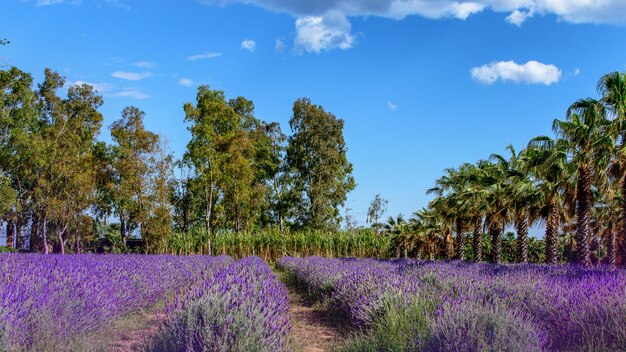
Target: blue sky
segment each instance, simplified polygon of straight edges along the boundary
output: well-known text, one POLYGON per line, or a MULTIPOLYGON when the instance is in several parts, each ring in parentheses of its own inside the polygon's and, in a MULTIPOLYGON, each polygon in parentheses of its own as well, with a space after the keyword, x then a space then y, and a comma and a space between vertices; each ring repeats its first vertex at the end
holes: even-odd
MULTIPOLYGON (((91 82, 106 99, 102 110, 107 128, 126 106, 134 104, 146 112, 146 127, 165 136, 176 156, 181 156, 188 140, 182 104, 194 100, 197 86, 202 83, 225 91, 227 97, 245 96, 255 102, 257 118, 280 122, 286 133, 294 99, 305 96, 346 121, 344 133, 358 186, 348 197, 348 205, 363 225, 368 202, 378 193, 389 200, 389 214, 410 214, 426 204, 429 198, 425 193, 446 168, 488 157, 492 152, 502 152, 510 142, 519 149, 533 136, 549 134, 553 118, 562 118, 568 105, 580 97, 595 96, 595 84, 602 74, 616 70, 626 71, 626 2, 622 0, 388 0, 222 0, 218 1, 32 0, 3 0, 0 6, 0 38, 5 37, 12 43, 0 49, 2 65, 14 65, 33 74, 40 82, 45 66, 59 71, 71 82, 91 82)), ((106 127, 101 138, 109 140, 106 127)))

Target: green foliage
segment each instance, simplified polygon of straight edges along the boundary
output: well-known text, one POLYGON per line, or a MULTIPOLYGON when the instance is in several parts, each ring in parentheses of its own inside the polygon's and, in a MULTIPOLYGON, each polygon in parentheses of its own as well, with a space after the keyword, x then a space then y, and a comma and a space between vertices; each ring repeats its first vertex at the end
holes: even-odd
POLYGON ((301 228, 324 229, 338 228, 340 221, 339 207, 344 205, 348 193, 357 186, 352 175, 352 164, 347 160, 346 153, 347 149, 343 136, 344 121, 327 112, 320 106, 312 104, 309 99, 303 98, 296 101, 293 107, 293 115, 290 121, 290 127, 294 133, 289 139, 289 145, 287 151, 287 163, 294 174, 294 189, 298 195, 296 207, 297 211, 296 223, 301 228))
MULTIPOLYGON (((218 231, 211 236, 214 254, 226 254, 238 258, 255 255, 273 263, 284 256, 292 256, 357 257, 371 257, 388 258, 393 256, 391 239, 386 236, 376 234, 373 230, 335 231, 321 230, 285 231, 281 233, 278 228, 264 230, 236 232, 230 231, 218 231)), ((198 254, 207 253, 207 242, 206 233, 199 227, 189 233, 175 232, 169 239, 165 248, 158 250, 163 253, 182 254, 198 254)))
POLYGON ((380 314, 369 328, 364 332, 357 333, 352 336, 343 347, 337 350, 339 352, 367 352, 392 351, 397 352, 421 350, 421 342, 426 341, 430 334, 428 316, 425 312, 430 312, 434 309, 432 302, 427 302, 422 299, 411 304, 394 304, 393 301, 387 301, 382 309, 380 314))

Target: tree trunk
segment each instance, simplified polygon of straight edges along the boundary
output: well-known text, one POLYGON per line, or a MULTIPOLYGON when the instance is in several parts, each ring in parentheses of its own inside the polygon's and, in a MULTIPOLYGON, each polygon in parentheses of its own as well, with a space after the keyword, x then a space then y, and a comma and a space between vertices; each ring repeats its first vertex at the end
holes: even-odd
POLYGON ((559 220, 558 207, 552 202, 549 207, 549 213, 546 226, 545 239, 545 260, 546 264, 556 264, 558 261, 558 224, 559 220))
POLYGON ((43 241, 44 254, 49 254, 49 251, 47 239, 47 220, 45 214, 42 218, 42 243, 43 241))
POLYGON ((590 250, 590 240, 591 236, 590 231, 590 227, 591 185, 591 171, 589 167, 581 167, 579 170, 579 177, 577 191, 577 231, 576 235, 577 249, 577 262, 585 267, 591 265, 590 250))
POLYGON ((13 248, 14 234, 14 228, 15 230, 14 222, 13 220, 9 220, 6 225, 6 247, 9 248, 13 248))
POLYGON ((445 239, 446 251, 446 259, 450 260, 454 258, 454 239, 452 234, 451 232, 446 235, 445 239))
POLYGON ((32 252, 31 253, 36 251, 39 244, 39 216, 35 213, 32 220, 31 227, 31 231, 29 241, 29 252, 32 252))
POLYGON ((607 251, 607 264, 615 267, 617 259, 616 232, 612 225, 608 228, 607 251))
POLYGON ((490 230, 492 250, 492 262, 497 264, 501 262, 502 244, 502 239, 500 226, 497 224, 490 224, 490 230))
POLYGON ((528 217, 525 209, 521 209, 516 215, 515 224, 516 222, 517 238, 517 261, 521 263, 528 263, 528 217))
POLYGON ((477 262, 482 261, 482 221, 481 217, 477 217, 474 219, 473 238, 473 243, 474 261, 477 262))
POLYGON ((60 231, 58 229, 57 231, 57 237, 59 241, 60 248, 60 252, 63 256, 65 253, 65 244, 63 240, 63 237, 60 231))
POLYGON ((213 194, 213 184, 212 175, 211 173, 210 189, 207 193, 206 186, 205 189, 206 211, 205 212, 205 227, 207 235, 208 255, 212 255, 211 240, 212 231, 211 227, 211 223, 213 194))
POLYGON ((126 247, 127 239, 127 235, 126 228, 127 230, 126 221, 126 217, 125 210, 122 208, 120 212, 120 230, 121 240, 124 247, 126 247))
POLYGON ((457 258, 460 260, 465 260, 465 251, 466 241, 465 236, 463 232, 463 224, 461 219, 460 218, 456 220, 456 231, 457 235, 456 237, 457 245, 456 243, 457 249, 457 258))
POLYGON ((65 242, 63 237, 65 233, 67 230, 68 225, 65 225, 62 229, 58 227, 57 227, 56 231, 57 237, 59 241, 60 248, 60 252, 63 256, 65 253, 65 242))
MULTIPOLYGON (((622 264, 626 266, 626 176, 622 181, 622 225, 621 232, 616 240, 616 252, 621 256, 622 264), (622 248, 619 248, 620 244, 622 248)), ((616 260, 617 263, 617 257, 616 260)))
POLYGON ((22 251, 22 242, 23 232, 22 234, 23 228, 23 222, 20 216, 18 218, 16 222, 16 230, 14 238, 15 246, 14 248, 18 251, 22 251))

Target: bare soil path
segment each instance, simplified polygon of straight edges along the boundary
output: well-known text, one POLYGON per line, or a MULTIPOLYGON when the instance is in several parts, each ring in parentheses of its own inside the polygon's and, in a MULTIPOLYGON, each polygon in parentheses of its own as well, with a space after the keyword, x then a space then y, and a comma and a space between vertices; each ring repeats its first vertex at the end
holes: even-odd
POLYGON ((161 312, 163 308, 161 303, 152 307, 128 314, 128 315, 116 320, 110 327, 98 332, 92 339, 92 344, 96 346, 100 346, 100 350, 110 352, 144 351, 145 347, 154 336, 158 333, 158 328, 159 318, 156 312, 161 312))
POLYGON ((294 351, 303 352, 321 352, 332 351, 341 346, 349 333, 349 329, 343 317, 337 314, 328 308, 326 304, 319 302, 303 293, 302 289, 284 279, 286 275, 279 271, 276 275, 285 282, 289 290, 288 298, 292 315, 292 325, 290 346, 294 351))

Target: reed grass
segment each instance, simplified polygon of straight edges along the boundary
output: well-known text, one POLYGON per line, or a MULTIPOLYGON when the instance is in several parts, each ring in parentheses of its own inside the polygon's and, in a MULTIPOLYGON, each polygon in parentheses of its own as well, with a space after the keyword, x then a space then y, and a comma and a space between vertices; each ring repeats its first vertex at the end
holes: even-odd
POLYGON ((197 230, 187 233, 175 232, 157 252, 164 254, 188 255, 193 254, 229 255, 235 258, 243 258, 249 256, 258 256, 269 262, 275 262, 284 256, 301 257, 311 256, 332 257, 362 257, 389 258, 394 253, 392 239, 382 234, 377 234, 375 230, 366 229, 347 231, 321 231, 315 230, 293 231, 286 231, 282 233, 277 229, 267 229, 258 231, 242 232, 219 231, 211 236, 211 253, 209 253, 206 231, 197 230))

